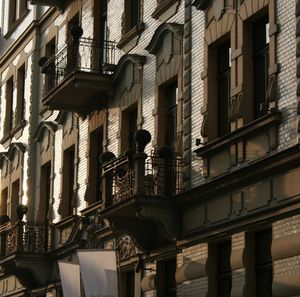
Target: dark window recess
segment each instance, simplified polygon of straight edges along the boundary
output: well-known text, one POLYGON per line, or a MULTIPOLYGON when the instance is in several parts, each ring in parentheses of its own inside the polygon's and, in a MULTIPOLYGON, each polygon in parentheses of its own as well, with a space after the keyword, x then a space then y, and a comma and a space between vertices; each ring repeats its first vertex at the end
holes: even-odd
POLYGON ((15 125, 19 124, 24 118, 25 97, 25 80, 26 76, 25 69, 25 65, 23 65, 18 69, 17 84, 17 111, 15 117, 15 125))
POLYGON ((12 190, 10 200, 11 198, 11 207, 10 212, 11 222, 14 223, 17 221, 17 207, 19 204, 20 183, 20 180, 18 179, 12 183, 12 190))
POLYGON ((27 0, 19 0, 19 17, 21 17, 23 13, 27 10, 27 0))
POLYGON ((230 92, 230 72, 231 68, 230 51, 231 53, 230 45, 230 41, 226 41, 226 42, 219 46, 217 50, 217 60, 218 64, 217 75, 218 93, 217 98, 217 116, 218 138, 230 132, 229 127, 229 119, 228 112, 229 114, 230 92))
POLYGON ((268 78, 269 56, 269 25, 268 16, 264 16, 264 17, 253 23, 253 82, 254 102, 253 100, 254 108, 254 118, 257 118, 262 115, 261 108, 263 106, 266 104, 266 96, 268 85, 268 78))
POLYGON ((217 248, 217 287, 218 297, 230 297, 231 295, 232 278, 231 271, 230 257, 231 255, 231 241, 229 240, 224 242, 218 243, 217 248))
MULTIPOLYGON (((48 91, 54 88, 55 84, 55 78, 56 80, 55 73, 55 62, 56 61, 52 60, 51 65, 50 64, 47 68, 47 72, 45 84, 46 84, 46 91, 48 91)), ((45 52, 45 56, 48 58, 50 58, 55 55, 56 49, 56 41, 54 37, 53 39, 49 41, 46 45, 45 52)))
POLYGON ((102 196, 101 181, 101 170, 100 155, 102 154, 103 150, 103 132, 102 128, 99 128, 91 133, 90 136, 90 162, 89 171, 90 169, 89 176, 90 180, 89 182, 89 186, 91 190, 89 193, 89 195, 88 199, 91 204, 97 201, 100 201, 102 196))
POLYGON ((129 117, 128 138, 128 147, 135 150, 135 141, 134 137, 135 133, 137 130, 137 108, 135 108, 131 110, 128 115, 129 117))
POLYGON ((17 18, 17 9, 16 0, 11 0, 6 2, 9 3, 9 21, 8 26, 9 28, 16 22, 17 18))
POLYGON ((41 203, 45 204, 44 205, 44 209, 43 218, 46 223, 48 220, 48 214, 50 205, 51 193, 51 163, 49 162, 42 166, 41 171, 41 203))
POLYGON ((105 47, 105 43, 107 39, 107 0, 102 0, 100 6, 100 37, 100 65, 101 65, 105 64, 106 60, 106 53, 104 49, 105 47))
POLYGON ((164 95, 165 101, 165 145, 169 146, 173 152, 176 148, 177 136, 177 97, 178 91, 177 82, 166 87, 165 92, 165 97, 164 95))
POLYGON ((24 14, 27 10, 27 0, 10 0, 6 2, 9 3, 9 9, 8 24, 8 28, 11 28, 24 14))
POLYGON ((164 292, 164 296, 167 297, 176 297, 176 282, 175 278, 176 268, 176 259, 173 259, 165 261, 165 281, 164 288, 165 288, 164 292))
POLYGON ((73 214, 73 205, 74 185, 75 165, 74 167, 75 157, 75 150, 74 146, 73 146, 65 151, 64 150, 63 171, 63 195, 62 200, 63 198, 62 217, 64 218, 73 214))
POLYGON ((77 69, 79 61, 79 40, 73 40, 70 33, 71 33, 71 28, 79 26, 79 15, 77 14, 69 21, 68 26, 68 37, 67 58, 67 68, 66 70, 68 74, 71 73, 77 69))
POLYGON ((132 271, 126 273, 126 297, 134 297, 135 289, 135 273, 132 271))
POLYGON ((272 297, 272 277, 273 273, 272 264, 271 245, 272 241, 272 229, 268 229, 255 233, 255 265, 256 287, 256 297, 272 297))
POLYGON ((14 120, 13 122, 14 114, 14 108, 15 108, 13 100, 13 80, 14 80, 12 76, 7 82, 6 85, 6 112, 5 129, 4 133, 6 134, 10 133, 10 132, 13 127, 13 126, 14 120))
POLYGON ((141 13, 140 0, 129 0, 125 1, 125 25, 126 23, 125 30, 126 31, 125 34, 127 32, 134 27, 138 26, 140 23, 140 15, 141 13))
POLYGON ((49 163, 44 164, 41 168, 40 193, 40 203, 41 219, 45 226, 44 233, 45 243, 44 241, 45 250, 47 250, 49 245, 50 240, 48 231, 49 221, 48 215, 49 215, 51 196, 51 162, 47 162, 49 163))
POLYGON ((0 215, 7 215, 7 208, 8 192, 8 188, 6 188, 1 191, 1 198, 0 211, 0 215))

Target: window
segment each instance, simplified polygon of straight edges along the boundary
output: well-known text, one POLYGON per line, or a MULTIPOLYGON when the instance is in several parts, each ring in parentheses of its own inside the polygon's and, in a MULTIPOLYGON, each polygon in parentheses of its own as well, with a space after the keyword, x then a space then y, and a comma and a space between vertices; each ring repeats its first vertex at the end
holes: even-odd
POLYGON ((221 242, 217 244, 217 296, 220 297, 230 297, 231 295, 231 287, 232 283, 231 268, 230 260, 231 252, 231 241, 229 240, 227 241, 221 242))
POLYGON ((103 151, 103 128, 99 128, 90 133, 89 164, 89 195, 88 200, 90 204, 102 200, 101 179, 101 169, 100 156, 103 151))
POLYGON ((7 215, 7 210, 8 194, 8 188, 6 188, 1 191, 1 198, 0 209, 0 213, 1 217, 3 215, 7 215))
POLYGON ((264 16, 258 20, 253 23, 253 80, 253 101, 254 119, 260 117, 262 113, 261 111, 263 106, 267 103, 266 97, 268 85, 268 78, 269 56, 269 25, 268 16, 264 16))
POLYGON ((50 205, 51 195, 52 190, 51 187, 51 162, 48 162, 41 167, 40 190, 40 213, 42 222, 48 222, 48 214, 50 205))
POLYGON ((18 179, 12 183, 11 193, 10 202, 10 214, 11 222, 16 222, 17 220, 17 207, 19 204, 20 185, 20 180, 18 179))
POLYGON ((165 285, 164 296, 167 297, 176 297, 176 282, 175 278, 176 268, 176 259, 172 259, 165 262, 165 285))
POLYGON ((25 69, 25 64, 24 64, 18 69, 17 78, 17 103, 15 119, 15 126, 18 126, 24 118, 25 97, 25 80, 26 76, 25 69))
POLYGON ((272 239, 272 229, 269 229, 261 231, 255 233, 255 269, 256 291, 256 297, 272 297, 272 274, 273 276, 272 263, 271 247, 272 239))
POLYGON ((177 265, 176 258, 172 258, 174 259, 168 259, 164 261, 161 261, 157 263, 157 297, 175 297, 177 296, 176 291, 176 281, 175 277, 176 269, 177 265))
POLYGON ((122 124, 121 147, 121 151, 123 152, 127 149, 129 148, 135 150, 135 144, 134 135, 137 130, 137 106, 135 103, 134 105, 128 108, 122 112, 122 124))
POLYGON ((77 70, 79 59, 79 48, 78 39, 77 41, 71 38, 71 31, 72 27, 78 27, 80 23, 79 20, 79 14, 77 14, 69 21, 68 26, 68 36, 67 59, 67 67, 65 75, 67 75, 76 70, 77 70))
MULTIPOLYGON (((50 65, 48 65, 47 70, 47 74, 45 77, 45 90, 46 92, 52 90, 55 85, 55 61, 53 60, 52 59, 50 65)), ((54 56, 56 51, 56 42, 55 38, 53 38, 46 44, 45 51, 45 56, 48 58, 50 58, 54 56)))
POLYGON ((126 297, 134 297, 135 293, 134 295, 135 287, 135 273, 132 271, 131 271, 127 273, 126 282, 126 297))
POLYGON ((228 116, 230 99, 230 72, 231 68, 230 57, 230 41, 226 41, 218 47, 217 52, 217 61, 218 65, 217 76, 217 87, 218 91, 217 98, 217 120, 218 138, 230 132, 229 127, 229 120, 228 116))
POLYGON ((102 0, 100 6, 100 49, 100 63, 101 67, 105 63, 107 59, 106 60, 105 44, 107 40, 107 0, 102 0))
POLYGON ((159 98, 158 107, 159 111, 158 116, 159 127, 158 134, 158 138, 159 146, 169 146, 174 153, 176 151, 177 139, 177 110, 178 96, 178 92, 177 79, 174 83, 174 79, 173 82, 165 85, 161 86, 159 92, 159 98))
POLYGON ((169 85, 165 88, 165 145, 167 145, 173 150, 171 151, 176 151, 177 135, 177 109, 178 91, 177 82, 169 85))
POLYGON ((124 26, 124 33, 126 33, 131 29, 139 25, 140 24, 141 14, 141 7, 140 0, 129 0, 125 1, 125 8, 124 15, 125 13, 124 26))
POLYGON ((9 10, 8 17, 9 15, 8 22, 8 28, 10 29, 24 14, 27 10, 27 0, 11 0, 7 1, 9 4, 9 10))
POLYGON ((6 83, 6 112, 5 125, 4 134, 6 135, 10 134, 11 131, 13 127, 13 117, 14 119, 13 111, 15 110, 14 95, 14 80, 13 75, 6 83))
POLYGON ((72 146, 63 152, 63 175, 62 196, 62 208, 61 212, 62 218, 65 218, 72 215, 73 213, 72 201, 73 201, 74 190, 75 166, 75 148, 76 147, 72 146))

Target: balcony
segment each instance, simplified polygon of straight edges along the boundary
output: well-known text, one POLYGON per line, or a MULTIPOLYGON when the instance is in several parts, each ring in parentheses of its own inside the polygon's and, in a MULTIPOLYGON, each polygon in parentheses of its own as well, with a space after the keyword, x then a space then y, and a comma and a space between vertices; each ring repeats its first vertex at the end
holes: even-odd
POLYGON ((106 101, 113 93, 113 86, 112 75, 115 69, 115 43, 110 41, 105 41, 101 42, 90 38, 72 38, 65 47, 61 49, 58 53, 48 59, 43 57, 40 61, 41 71, 45 76, 44 94, 42 99, 43 105, 52 109, 74 111, 83 114, 95 109, 100 109, 106 107, 106 101))
POLYGON ((47 270, 49 273, 49 266, 51 263, 50 258, 47 257, 45 253, 51 248, 51 229, 44 225, 35 223, 26 223, 19 219, 14 225, 9 222, 5 223, 0 226, 0 265, 5 274, 14 274, 19 280, 22 285, 27 288, 33 288, 47 283, 49 275, 47 275, 47 270))
POLYGON ((207 179, 222 178, 223 176, 235 171, 240 168, 247 166, 271 154, 276 150, 278 143, 277 138, 278 140, 278 127, 281 121, 281 113, 278 111, 273 111, 255 120, 241 128, 231 133, 210 142, 199 148, 194 152, 203 159, 203 171, 204 175, 207 179))
POLYGON ((174 244, 177 236, 178 229, 180 222, 178 218, 179 214, 173 198, 182 191, 181 183, 182 177, 182 155, 172 154, 166 149, 161 150, 153 152, 149 156, 141 150, 137 150, 137 152, 132 152, 115 159, 111 153, 106 153, 106 156, 110 155, 111 160, 106 161, 102 167, 103 195, 103 202, 101 210, 101 214, 104 218, 108 218, 113 224, 113 231, 124 232, 132 235, 135 240, 138 247, 143 250, 154 250, 157 246, 174 244))

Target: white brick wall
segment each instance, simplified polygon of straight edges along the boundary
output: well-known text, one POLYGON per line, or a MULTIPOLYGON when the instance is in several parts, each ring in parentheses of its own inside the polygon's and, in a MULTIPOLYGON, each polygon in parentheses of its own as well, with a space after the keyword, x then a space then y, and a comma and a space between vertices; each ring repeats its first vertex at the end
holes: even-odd
POLYGON ((296 105, 297 101, 296 94, 296 43, 295 32, 296 28, 295 7, 295 1, 277 1, 277 22, 280 26, 280 30, 277 39, 277 56, 280 67, 280 71, 278 75, 278 90, 279 95, 278 106, 280 111, 281 109, 283 116, 283 123, 280 127, 279 132, 279 150, 285 149, 290 146, 297 143, 297 116, 296 105))

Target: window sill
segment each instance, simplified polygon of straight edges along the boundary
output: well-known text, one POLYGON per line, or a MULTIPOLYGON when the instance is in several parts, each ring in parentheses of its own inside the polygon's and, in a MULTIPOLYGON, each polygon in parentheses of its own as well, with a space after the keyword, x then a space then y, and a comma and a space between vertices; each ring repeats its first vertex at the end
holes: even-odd
POLYGON ((22 134, 23 129, 26 125, 26 120, 21 120, 13 129, 8 132, 10 133, 5 134, 2 139, 1 138, 0 144, 3 144, 2 145, 15 136, 18 138, 22 135, 16 135, 19 134, 17 133, 22 134))
POLYGON ((103 203, 102 201, 97 201, 90 205, 86 208, 81 211, 80 210, 81 216, 90 216, 88 215, 95 213, 99 208, 100 210, 100 208, 103 203))
POLYGON ((65 228, 68 227, 73 224, 78 217, 78 215, 70 215, 72 216, 67 216, 69 217, 64 218, 59 222, 54 225, 55 227, 56 228, 60 230, 65 228))
POLYGON ((5 39, 9 38, 16 29, 24 19, 29 13, 30 10, 28 9, 26 9, 17 20, 13 23, 12 23, 7 32, 4 36, 5 39))
POLYGON ((163 14, 164 14, 173 7, 174 7, 173 11, 169 11, 171 12, 166 15, 168 15, 167 18, 163 18, 162 21, 165 21, 176 13, 179 5, 180 4, 180 0, 159 0, 157 6, 155 10, 152 14, 152 18, 156 19, 160 19, 163 14))
POLYGON ((128 43, 136 37, 140 35, 144 30, 145 28, 145 24, 143 23, 140 24, 132 28, 121 37, 121 39, 117 45, 118 48, 121 49, 125 47, 128 43))
POLYGON ((200 148, 193 151, 199 156, 203 156, 208 155, 213 152, 214 153, 233 143, 237 142, 239 140, 252 135, 256 133, 261 130, 273 125, 279 124, 281 121, 281 112, 277 111, 268 114, 260 118, 255 120, 243 127, 235 131, 223 136, 204 145, 200 148))

